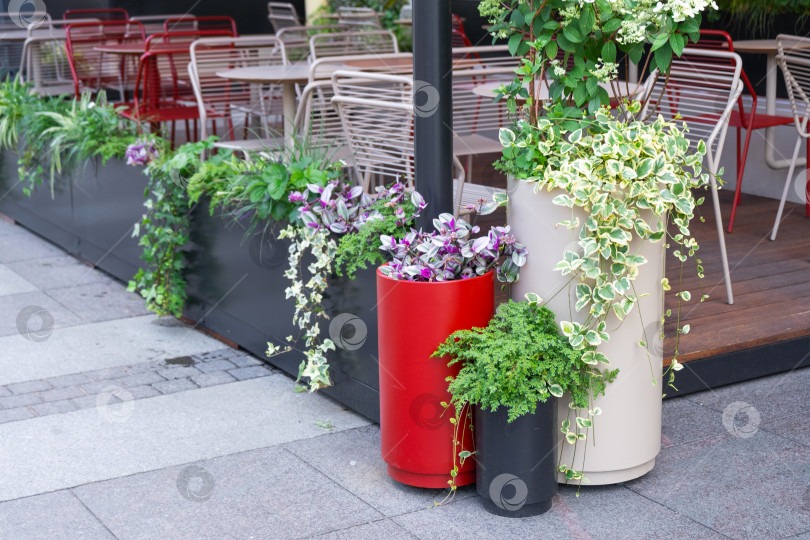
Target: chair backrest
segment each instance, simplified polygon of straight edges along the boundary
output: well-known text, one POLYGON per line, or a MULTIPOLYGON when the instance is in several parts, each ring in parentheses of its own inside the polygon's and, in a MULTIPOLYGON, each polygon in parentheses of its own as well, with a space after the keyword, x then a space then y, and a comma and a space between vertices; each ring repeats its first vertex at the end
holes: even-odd
POLYGON ((224 140, 234 139, 234 117, 238 120, 252 114, 262 118, 266 117, 272 107, 272 102, 280 97, 279 89, 274 85, 249 85, 217 76, 218 72, 238 68, 285 64, 284 45, 277 37, 270 35, 237 38, 221 37, 200 39, 191 44, 190 55, 189 74, 201 117, 201 139, 208 137, 207 118, 225 118, 229 126, 228 133, 219 136, 224 140))
POLYGON ((332 102, 334 95, 331 78, 310 83, 302 90, 295 121, 295 128, 296 138, 299 144, 313 155, 323 155, 338 159, 346 157, 350 150, 339 114, 332 102))
POLYGON ((114 21, 87 22, 71 24, 67 27, 66 49, 74 83, 74 90, 77 97, 83 89, 95 92, 111 88, 123 92, 125 84, 134 81, 137 73, 137 63, 126 61, 122 55, 97 51, 96 46, 113 45, 142 42, 146 39, 142 23, 121 20, 114 21))
POLYGON ((378 31, 346 32, 313 35, 310 41, 310 53, 313 60, 325 57, 352 55, 398 53, 399 49, 395 35, 391 31, 376 30, 378 31))
MULTIPOLYGON (((141 56, 138 65, 134 96, 134 108, 140 121, 146 122, 162 120, 158 115, 167 108, 172 109, 181 105, 180 100, 193 101, 193 93, 189 86, 187 90, 177 84, 178 67, 187 65, 188 52, 180 50, 156 50, 148 51, 141 56)), ((183 69, 183 78, 187 77, 187 69, 183 69)))
POLYGON ((22 63, 20 69, 21 79, 25 82, 32 82, 36 91, 41 95, 51 96, 71 93, 74 89, 65 46, 66 37, 30 37, 24 42, 22 63))
POLYGON ((348 7, 340 7, 337 12, 338 18, 338 24, 344 25, 356 30, 369 30, 382 29, 380 18, 380 14, 376 11, 370 8, 348 7))
POLYGON ((384 184, 398 180, 410 185, 414 184, 414 153, 413 122, 414 114, 412 98, 413 85, 412 78, 388 74, 338 71, 331 76, 334 95, 332 102, 339 112, 345 135, 351 149, 358 178, 365 190, 369 192, 371 175, 381 176, 384 184))
POLYGON ((75 19, 85 19, 89 18, 98 19, 102 21, 124 21, 129 20, 130 17, 128 12, 124 9, 120 8, 111 8, 107 9, 77 9, 65 11, 62 18, 66 20, 75 19))
POLYGON ((51 15, 44 11, 38 11, 28 12, 19 11, 15 12, 0 12, 0 31, 15 30, 24 29, 38 26, 46 23, 52 20, 51 15))
POLYGON ((777 59, 785 79, 795 124, 801 136, 805 138, 810 137, 810 132, 807 128, 810 115, 810 38, 792 35, 779 34, 777 38, 778 55, 777 59))
POLYGON ((277 33, 284 28, 301 26, 301 22, 294 4, 283 2, 268 2, 267 6, 268 14, 268 19, 275 33, 277 33))
MULTIPOLYGON (((729 33, 723 30, 701 29, 699 41, 695 44, 691 45, 692 48, 702 48, 712 50, 719 50, 723 51, 734 52, 733 41, 729 33)), ((753 86, 746 74, 744 69, 741 68, 741 79, 747 92, 752 98, 752 111, 756 112, 758 97, 753 86)), ((741 122, 744 126, 750 124, 746 119, 746 115, 742 96, 738 100, 738 105, 741 117, 741 122)))
POLYGON ((457 14, 452 14, 451 41, 451 46, 454 48, 467 47, 471 47, 473 46, 465 31, 462 19, 457 14))
POLYGON ((166 14, 162 15, 135 16, 130 19, 134 21, 139 21, 144 24, 145 31, 148 35, 165 32, 165 22, 170 19, 175 21, 170 31, 174 31, 193 30, 197 29, 197 23, 193 14, 166 14))
POLYGON ((186 16, 181 18, 169 18, 164 21, 164 31, 168 33, 178 28, 188 29, 188 25, 194 24, 196 29, 206 31, 227 31, 233 38, 238 36, 236 24, 234 18, 227 16, 204 16, 200 17, 192 16, 186 16))
POLYGON ((730 115, 742 91, 743 86, 740 77, 742 61, 736 53, 726 51, 691 48, 686 48, 680 58, 673 58, 669 73, 665 75, 655 71, 648 79, 643 95, 647 101, 643 111, 639 113, 639 118, 651 123, 660 115, 667 121, 686 122, 690 130, 683 135, 694 145, 703 140, 707 147, 708 170, 717 173, 730 115))
POLYGON ((33 24, 28 27, 27 33, 28 37, 41 37, 41 32, 50 31, 53 36, 59 38, 66 36, 66 29, 68 25, 75 24, 93 22, 100 22, 100 19, 94 18, 86 18, 82 19, 75 19, 71 20, 59 19, 55 20, 49 19, 39 24, 33 24))
POLYGON ((285 43, 285 51, 287 55, 288 62, 292 63, 306 61, 310 54, 310 40, 312 36, 321 33, 330 33, 343 30, 345 27, 333 25, 323 25, 319 26, 293 26, 282 28, 275 35, 285 43))
POLYGON ((389 53, 385 54, 353 55, 326 57, 314 61, 310 67, 310 82, 325 79, 331 79, 332 73, 336 71, 335 66, 339 66, 342 71, 352 71, 375 72, 397 74, 410 74, 413 70, 412 65, 413 57, 412 53, 389 53), (344 64, 347 62, 356 63, 356 67, 344 64))
MULTIPOLYGON (((488 83, 499 83, 507 84, 514 80, 514 67, 510 66, 469 68, 464 66, 460 69, 454 67, 452 82, 453 110, 453 131, 456 136, 480 135, 497 140, 499 129, 512 123, 506 101, 478 95, 472 91, 475 87, 488 83)), ((428 101, 431 96, 427 95, 428 101)))

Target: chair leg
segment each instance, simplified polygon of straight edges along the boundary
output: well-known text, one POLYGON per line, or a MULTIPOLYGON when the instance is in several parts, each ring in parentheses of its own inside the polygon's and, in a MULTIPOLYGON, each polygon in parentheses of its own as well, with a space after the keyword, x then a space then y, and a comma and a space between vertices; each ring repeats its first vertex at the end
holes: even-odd
MULTIPOLYGON (((805 198, 806 200, 806 212, 805 217, 810 217, 810 166, 808 166, 806 170, 805 198)), ((807 145, 807 155, 808 163, 810 163, 810 138, 808 138, 806 143, 807 145)))
POLYGON ((802 141, 800 136, 796 142, 788 173, 786 178, 780 203, 770 239, 775 241, 782 216, 788 192, 795 169, 795 168, 802 141))
POLYGON ((733 297, 728 259, 726 247, 722 220, 716 182, 714 175, 709 174, 716 222, 724 274, 724 278, 728 304, 733 306, 733 297))
POLYGON ((728 229, 728 233, 732 233, 734 221, 736 214, 737 207, 741 202, 741 189, 750 141, 752 133, 751 129, 746 129, 746 136, 741 155, 740 153, 740 144, 739 127, 738 129, 738 141, 737 182, 728 229))

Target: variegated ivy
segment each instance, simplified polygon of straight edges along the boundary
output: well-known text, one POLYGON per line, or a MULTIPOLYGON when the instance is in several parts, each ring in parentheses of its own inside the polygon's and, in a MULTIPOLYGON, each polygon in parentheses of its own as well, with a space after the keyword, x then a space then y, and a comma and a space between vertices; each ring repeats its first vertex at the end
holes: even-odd
MULTIPOLYGON (((335 350, 335 345, 329 338, 321 339, 320 319, 328 318, 321 306, 323 294, 327 287, 327 278, 331 275, 333 262, 337 251, 337 243, 327 229, 313 229, 305 225, 291 224, 279 233, 279 239, 291 239, 289 251, 289 267, 284 276, 293 283, 285 290, 286 298, 291 298, 296 302, 293 323, 305 338, 304 359, 299 367, 298 380, 307 377, 310 391, 332 385, 329 375, 329 367, 326 353, 330 350, 335 350), (316 259, 306 267, 309 278, 304 278, 303 257, 309 253, 316 259)), ((286 347, 268 343, 267 355, 271 356, 291 350, 291 345, 286 347)), ((288 336, 287 341, 292 344, 298 340, 294 336, 288 336)))
MULTIPOLYGON (((588 364, 609 363, 601 352, 585 349, 609 340, 606 319, 612 311, 620 321, 631 315, 642 291, 637 291, 633 283, 646 259, 630 249, 630 242, 639 239, 678 245, 673 254, 684 262, 699 249, 688 227, 702 198, 696 199, 693 190, 707 186, 710 178, 701 168, 706 149, 702 141, 694 148, 685 137, 686 122, 681 127, 660 117, 652 124, 618 121, 604 108, 588 119, 566 117, 561 108, 550 110, 533 126, 524 121, 518 127, 518 132, 504 128, 500 133, 506 157, 528 152, 533 156, 523 161, 532 165, 523 168, 517 167, 514 160, 502 164, 517 178, 536 183, 535 190, 562 191, 553 200, 554 204, 584 210, 585 222, 574 216, 558 224, 570 230, 579 229, 579 252, 568 250, 554 269, 573 277, 576 289, 576 310, 589 312, 585 322, 561 321, 561 328, 573 347, 583 350, 583 361, 588 364), (678 230, 667 230, 667 221, 678 230)), ((677 359, 678 351, 676 343, 675 357, 668 371, 670 384, 681 367, 677 359)), ((691 301, 691 293, 678 291, 679 302, 691 301)), ((689 332, 688 325, 678 329, 679 335, 689 332)), ((662 287, 669 291, 669 282, 664 278, 662 287)), ((631 111, 638 111, 639 104, 630 104, 631 111)), ((702 267, 697 259, 698 274, 702 277, 702 267)), ((663 317, 672 316, 668 310, 663 317)))

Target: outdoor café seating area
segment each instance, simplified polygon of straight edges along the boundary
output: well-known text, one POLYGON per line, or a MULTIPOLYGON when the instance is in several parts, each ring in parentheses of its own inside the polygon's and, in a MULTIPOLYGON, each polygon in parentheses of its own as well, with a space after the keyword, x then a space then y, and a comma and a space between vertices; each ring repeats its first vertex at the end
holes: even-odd
MULTIPOLYGON (((413 77, 413 53, 401 51, 395 32, 383 29, 379 13, 369 9, 347 8, 305 20, 292 4, 270 1, 264 14, 274 33, 243 35, 233 17, 185 13, 130 16, 125 9, 70 9, 59 15, 41 12, 0 15, 0 52, 6 78, 18 75, 41 96, 105 95, 123 116, 137 122, 143 131, 163 134, 174 147, 215 136, 217 148, 237 151, 248 160, 252 152, 281 155, 294 145, 319 150, 342 162, 367 193, 396 178, 413 187, 415 167, 414 118, 431 114, 438 94, 413 77)), ((709 196, 703 211, 706 221, 698 226, 707 278, 699 286, 711 292, 709 302, 693 307, 685 317, 708 321, 677 344, 685 362, 810 335, 810 321, 803 313, 777 307, 800 302, 810 291, 802 280, 775 287, 783 268, 801 268, 806 261, 792 259, 805 237, 796 227, 781 228, 784 238, 764 248, 757 239, 770 233, 774 202, 750 196, 745 186, 756 183, 751 193, 761 195, 765 173, 772 177, 765 191, 778 199, 780 178, 788 166, 792 172, 784 189, 778 219, 796 220, 795 200, 801 195, 799 176, 806 159, 781 143, 795 138, 794 113, 800 118, 805 105, 799 92, 790 93, 793 100, 777 99, 777 41, 760 40, 733 41, 725 31, 705 30, 666 79, 649 76, 634 65, 624 71, 618 85, 604 85, 613 101, 652 93, 649 117, 692 118, 692 137, 710 143, 709 169, 725 168, 725 188, 713 207, 709 196), (766 95, 758 97, 736 51, 767 56, 766 95), (752 330, 747 311, 763 309, 763 301, 779 312, 752 330), (767 291, 750 283, 749 272, 768 282, 767 291), (788 263, 776 265, 767 253, 785 254, 788 263), (760 253, 766 258, 754 273, 751 258, 760 253), (699 329, 720 329, 704 336, 699 329), (722 113, 729 108, 728 125, 722 113)), ((473 43, 466 34, 462 17, 452 16, 453 211, 458 216, 468 204, 506 190, 506 178, 491 168, 502 148, 497 132, 514 120, 504 100, 497 100, 497 88, 513 79, 518 63, 505 44, 473 43)), ((807 84, 806 61, 801 51, 789 67, 795 85, 807 84)), ((667 327, 665 350, 669 358, 675 353, 675 337, 667 327)), ((410 29, 411 19, 399 19, 396 24, 410 29)))
MULTIPOLYGON (((435 528, 420 512, 429 498, 437 515, 489 515, 496 537, 518 519, 569 519, 596 498, 662 506, 637 524, 616 523, 617 536, 652 534, 659 517, 679 530, 743 537, 805 533, 810 491, 785 503, 786 463, 807 468, 806 430, 791 431, 785 422, 806 409, 800 387, 810 367, 810 37, 804 35, 810 12, 777 30, 734 27, 720 0, 521 0, 305 0, 206 4, 39 1, 9 2, 0 15, 0 439, 0 467, 14 472, 0 482, 0 521, 22 532, 34 520, 10 518, 19 500, 68 493, 114 537, 161 537, 190 502, 200 522, 177 537, 256 533, 255 524, 277 523, 268 536, 301 537, 322 532, 405 530, 404 506, 417 518, 413 535, 435 528), (338 486, 305 505, 314 514, 356 498, 365 513, 312 528, 299 515, 310 488, 291 494, 289 477, 274 487, 281 500, 257 497, 258 511, 202 515, 231 490, 248 490, 227 500, 243 501, 259 475, 214 464, 248 462, 254 450, 264 474, 280 478, 305 462, 338 486), (768 474, 776 466, 777 503, 789 520, 730 507, 742 478, 723 478, 755 466, 768 474), (130 482, 145 500, 133 510, 99 511, 103 482, 130 482), (132 518, 166 495, 158 483, 181 495, 153 520, 132 518), (704 507, 693 494, 717 479, 715 502, 704 507), (739 457, 718 472, 716 447, 739 457)), ((574 536, 602 520, 597 511, 574 536)))

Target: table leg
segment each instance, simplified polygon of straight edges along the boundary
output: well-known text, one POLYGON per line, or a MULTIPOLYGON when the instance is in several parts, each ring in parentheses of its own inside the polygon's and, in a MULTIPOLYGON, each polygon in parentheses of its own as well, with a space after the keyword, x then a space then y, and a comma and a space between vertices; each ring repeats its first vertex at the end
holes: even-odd
MULTIPOLYGON (((777 76, 779 69, 776 58, 776 52, 767 55, 766 94, 766 115, 776 115, 777 76)), ((790 160, 775 157, 775 128, 771 127, 766 129, 765 142, 765 160, 767 165, 773 169, 783 169, 790 167, 790 160)), ((806 164, 806 160, 800 157, 795 165, 801 167, 806 164)))
POLYGON ((285 145, 288 149, 293 147, 295 131, 294 125, 296 113, 296 92, 294 83, 286 83, 282 85, 283 97, 283 119, 284 125, 283 127, 285 139, 285 145))

